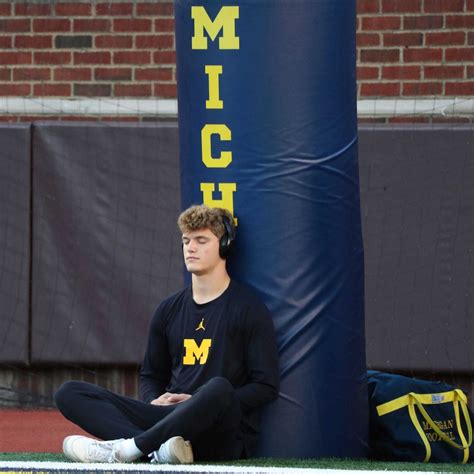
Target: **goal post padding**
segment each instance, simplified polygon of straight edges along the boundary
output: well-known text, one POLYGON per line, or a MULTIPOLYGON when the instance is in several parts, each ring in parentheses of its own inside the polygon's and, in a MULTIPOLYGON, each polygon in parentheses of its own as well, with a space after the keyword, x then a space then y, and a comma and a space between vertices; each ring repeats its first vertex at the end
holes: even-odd
POLYGON ((238 225, 237 250, 230 262, 231 275, 254 285, 272 312, 278 340, 281 369, 280 398, 265 409, 258 455, 278 457, 364 457, 367 434, 367 402, 364 329, 364 282, 358 176, 355 65, 355 1, 340 2, 317 0, 246 0, 231 2, 175 0, 182 208, 198 201, 232 210, 238 225))

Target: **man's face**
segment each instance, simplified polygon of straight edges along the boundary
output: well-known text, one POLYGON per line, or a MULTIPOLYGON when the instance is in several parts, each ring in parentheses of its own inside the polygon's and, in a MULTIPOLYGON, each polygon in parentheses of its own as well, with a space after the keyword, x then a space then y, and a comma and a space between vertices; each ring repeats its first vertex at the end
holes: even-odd
POLYGON ((219 239, 208 229, 201 229, 182 234, 183 254, 186 267, 189 272, 199 276, 212 272, 217 266, 225 264, 223 259, 219 255, 219 239))

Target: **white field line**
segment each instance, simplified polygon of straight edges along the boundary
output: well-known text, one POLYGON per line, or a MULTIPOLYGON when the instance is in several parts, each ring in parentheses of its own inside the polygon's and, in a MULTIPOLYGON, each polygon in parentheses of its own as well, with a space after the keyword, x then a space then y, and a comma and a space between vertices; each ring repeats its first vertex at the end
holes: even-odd
MULTIPOLYGON (((257 467, 235 466, 203 465, 195 465, 143 464, 89 464, 57 462, 34 462, 12 461, 4 461, 0 463, 0 472, 7 470, 31 470, 43 472, 60 471, 98 471, 110 473, 116 471, 151 472, 164 472, 202 473, 269 474, 307 474, 311 473, 324 474, 346 474, 355 473, 359 474, 363 473, 378 474, 407 474, 407 471, 373 471, 355 470, 303 468, 277 467, 257 467)), ((439 473, 425 471, 408 471, 411 474, 441 474, 439 473)))

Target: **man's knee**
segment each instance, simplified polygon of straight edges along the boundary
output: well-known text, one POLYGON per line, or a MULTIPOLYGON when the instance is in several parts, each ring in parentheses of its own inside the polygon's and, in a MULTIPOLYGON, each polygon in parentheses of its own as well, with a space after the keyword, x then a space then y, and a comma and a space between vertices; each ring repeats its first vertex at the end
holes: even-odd
POLYGON ((224 377, 217 376, 212 378, 204 385, 212 387, 215 391, 216 390, 224 392, 232 392, 234 389, 232 385, 229 381, 229 380, 224 377))
POLYGON ((207 395, 215 399, 217 403, 222 403, 227 404, 231 403, 235 395, 235 390, 231 383, 227 379, 223 377, 212 377, 203 387, 207 395))
POLYGON ((61 410, 67 407, 71 402, 84 388, 85 383, 78 381, 70 381, 63 383, 55 393, 54 396, 54 400, 57 407, 61 410))

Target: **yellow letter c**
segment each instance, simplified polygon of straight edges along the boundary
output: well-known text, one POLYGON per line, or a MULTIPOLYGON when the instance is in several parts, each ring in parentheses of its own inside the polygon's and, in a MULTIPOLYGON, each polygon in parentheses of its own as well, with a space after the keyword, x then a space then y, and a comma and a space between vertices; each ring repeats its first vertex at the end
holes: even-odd
POLYGON ((232 151, 222 151, 219 157, 213 157, 211 151, 211 138, 214 134, 219 136, 222 141, 230 141, 232 137, 231 135, 231 131, 225 124, 206 124, 203 128, 201 133, 202 143, 202 160, 207 168, 226 168, 232 161, 232 151))

